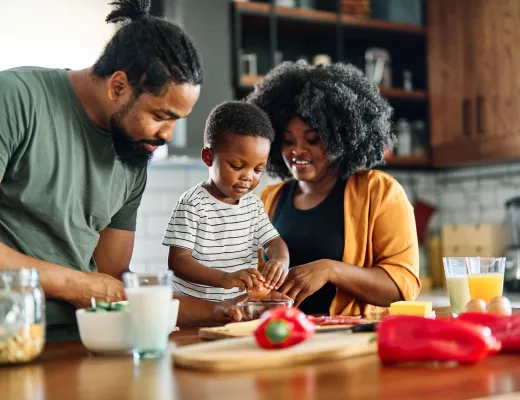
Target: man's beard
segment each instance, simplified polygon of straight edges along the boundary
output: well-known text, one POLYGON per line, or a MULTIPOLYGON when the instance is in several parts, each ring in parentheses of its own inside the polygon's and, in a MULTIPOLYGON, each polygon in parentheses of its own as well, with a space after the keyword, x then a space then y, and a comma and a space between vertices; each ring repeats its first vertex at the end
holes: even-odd
POLYGON ((153 152, 150 152, 144 148, 142 144, 146 143, 157 146, 165 145, 165 140, 146 140, 134 141, 126 130, 122 127, 120 122, 128 110, 129 106, 126 106, 110 118, 110 127, 115 151, 118 159, 123 166, 124 167, 130 170, 137 170, 147 167, 153 156, 153 152))

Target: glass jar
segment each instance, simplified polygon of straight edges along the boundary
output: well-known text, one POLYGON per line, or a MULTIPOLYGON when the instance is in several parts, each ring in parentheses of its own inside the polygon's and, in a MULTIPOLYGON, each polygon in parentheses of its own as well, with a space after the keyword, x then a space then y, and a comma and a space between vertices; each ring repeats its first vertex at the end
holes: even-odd
POLYGON ((0 270, 0 364, 22 363, 32 361, 41 354, 45 341, 45 297, 39 281, 39 273, 38 269, 20 268, 18 269, 0 270))

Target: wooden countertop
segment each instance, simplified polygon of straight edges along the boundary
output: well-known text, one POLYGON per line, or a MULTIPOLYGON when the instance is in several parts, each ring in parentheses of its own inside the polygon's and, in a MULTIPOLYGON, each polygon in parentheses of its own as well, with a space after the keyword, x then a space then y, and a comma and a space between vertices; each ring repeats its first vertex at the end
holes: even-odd
MULTIPOLYGON (((409 367, 402 366, 384 367, 380 364, 376 355, 323 364, 316 364, 279 370, 239 373, 202 373, 174 368, 170 356, 160 360, 148 360, 135 365, 131 356, 113 357, 92 356, 79 342, 48 343, 40 358, 27 365, 0 367, 0 398, 12 400, 23 399, 90 399, 133 399, 137 400, 158 399, 162 400, 185 399, 259 400, 382 399, 388 400, 419 399, 469 399, 520 391, 520 355, 500 355, 491 357, 473 366, 455 367, 409 367)), ((199 342, 196 329, 176 331, 171 336, 170 348, 199 342)))

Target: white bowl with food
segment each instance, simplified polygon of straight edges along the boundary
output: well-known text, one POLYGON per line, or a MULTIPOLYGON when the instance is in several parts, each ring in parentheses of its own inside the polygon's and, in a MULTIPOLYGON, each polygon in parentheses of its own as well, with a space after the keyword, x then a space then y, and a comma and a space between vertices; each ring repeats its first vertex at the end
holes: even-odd
MULTIPOLYGON (((79 330, 80 338, 84 346, 90 351, 94 353, 104 354, 119 353, 126 353, 132 350, 130 326, 130 321, 127 301, 113 303, 109 305, 105 302, 99 302, 96 308, 76 309, 76 316, 79 330)), ((173 298, 170 305, 170 315, 169 334, 178 328, 176 328, 179 306, 179 300, 173 298)))

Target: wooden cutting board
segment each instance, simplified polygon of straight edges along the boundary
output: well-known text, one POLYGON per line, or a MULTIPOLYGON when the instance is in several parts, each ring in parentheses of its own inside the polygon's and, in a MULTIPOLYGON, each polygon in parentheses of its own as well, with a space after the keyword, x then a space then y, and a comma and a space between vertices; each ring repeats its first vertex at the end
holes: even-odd
POLYGON ((181 347, 175 350, 172 356, 176 367, 208 371, 241 371, 270 368, 278 368, 311 362, 322 362, 343 359, 377 353, 377 345, 374 333, 324 333, 314 335, 303 343, 286 349, 270 350, 264 350, 257 345, 255 339, 251 337, 239 338, 204 343, 181 347))
MULTIPOLYGON (((255 321, 258 325, 259 319, 254 321, 236 323, 231 323, 224 326, 207 328, 200 328, 198 332, 200 338, 204 340, 216 340, 232 338, 248 337, 252 336, 255 328, 255 321)), ((350 325, 325 325, 323 326, 316 326, 316 331, 324 331, 332 329, 345 328, 350 325)), ((365 322, 371 322, 370 320, 365 322)))

